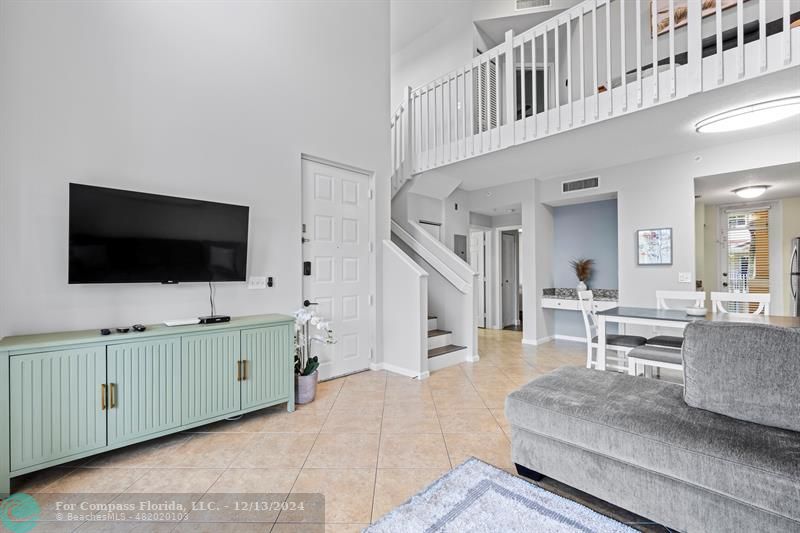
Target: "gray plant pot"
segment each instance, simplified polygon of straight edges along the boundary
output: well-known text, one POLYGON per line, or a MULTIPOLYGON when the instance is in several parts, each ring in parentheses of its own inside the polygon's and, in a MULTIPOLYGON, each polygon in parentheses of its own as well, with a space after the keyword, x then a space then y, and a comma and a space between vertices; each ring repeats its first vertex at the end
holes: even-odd
POLYGON ((312 402, 315 398, 318 379, 318 371, 316 370, 311 374, 306 376, 300 375, 296 375, 295 392, 295 404, 306 404, 312 402))

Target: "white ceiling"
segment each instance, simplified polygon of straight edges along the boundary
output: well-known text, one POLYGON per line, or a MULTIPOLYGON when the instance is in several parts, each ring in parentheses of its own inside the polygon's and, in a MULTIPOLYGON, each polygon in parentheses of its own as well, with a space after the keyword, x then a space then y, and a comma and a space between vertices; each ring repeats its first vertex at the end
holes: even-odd
POLYGON ((741 187, 751 185, 769 185, 770 187, 763 195, 753 201, 773 200, 796 196, 800 196, 800 162, 753 169, 731 173, 700 177, 695 179, 695 193, 700 195, 698 201, 712 205, 738 203, 744 202, 732 190, 741 187))
POLYGON ((693 151, 754 138, 791 132, 798 133, 798 154, 800 154, 800 116, 756 129, 729 133, 700 135, 695 132, 693 126, 698 120, 722 111, 757 101, 799 94, 798 69, 788 69, 771 75, 688 97, 673 103, 669 103, 547 137, 429 171, 434 177, 438 175, 460 179, 462 189, 473 190, 535 178, 542 180, 571 176, 648 159, 693 151))

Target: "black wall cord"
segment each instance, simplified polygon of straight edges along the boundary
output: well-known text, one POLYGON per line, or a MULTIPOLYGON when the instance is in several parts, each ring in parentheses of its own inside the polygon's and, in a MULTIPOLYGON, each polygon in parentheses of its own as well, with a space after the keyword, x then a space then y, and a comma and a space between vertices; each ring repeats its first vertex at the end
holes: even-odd
POLYGON ((216 315, 215 308, 215 291, 211 281, 208 282, 209 288, 209 299, 211 311, 211 316, 215 316, 216 315))

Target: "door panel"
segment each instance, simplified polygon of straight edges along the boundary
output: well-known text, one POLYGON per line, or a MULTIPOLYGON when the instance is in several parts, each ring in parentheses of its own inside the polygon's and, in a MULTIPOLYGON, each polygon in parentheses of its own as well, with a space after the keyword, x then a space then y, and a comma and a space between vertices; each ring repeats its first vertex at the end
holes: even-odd
POLYGON ((180 426, 181 422, 180 342, 177 338, 164 340, 116 345, 107 347, 109 399, 108 422, 108 439, 110 444, 122 442, 180 426))
POLYGON ((518 274, 517 235, 510 233, 502 233, 501 237, 502 257, 501 263, 502 283, 502 326, 516 325, 518 322, 517 307, 518 291, 518 274))
POLYGON ((277 400, 288 397, 289 391, 289 380, 294 378, 293 366, 292 333, 290 326, 283 325, 241 331, 242 358, 246 363, 242 385, 242 409, 272 403, 277 400))
POLYGON ((105 346, 36 354, 11 356, 10 362, 10 450, 12 471, 104 447, 106 443, 106 412, 104 408, 106 379, 105 346))
POLYGON ((237 372, 240 359, 240 331, 202 335, 184 336, 181 340, 181 387, 182 391, 181 414, 182 424, 187 424, 208 419, 240 410, 240 383, 237 372))
POLYGON ((314 344, 314 353, 320 357, 320 378, 324 379, 369 368, 372 340, 371 307, 370 293, 371 285, 369 178, 362 174, 303 159, 303 225, 304 229, 303 262, 311 261, 311 273, 303 277, 303 298, 317 304, 316 311, 331 323, 339 342, 331 345, 314 344))

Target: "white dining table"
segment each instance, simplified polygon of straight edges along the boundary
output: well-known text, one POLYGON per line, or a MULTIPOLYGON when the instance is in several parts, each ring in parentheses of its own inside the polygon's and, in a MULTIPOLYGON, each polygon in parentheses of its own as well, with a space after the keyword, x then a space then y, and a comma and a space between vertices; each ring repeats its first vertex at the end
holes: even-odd
POLYGON ((623 326, 628 325, 658 326, 683 329, 690 323, 703 320, 733 322, 740 322, 770 324, 786 327, 800 328, 800 318, 794 317, 755 315, 741 315, 729 313, 713 313, 709 312, 703 316, 688 315, 684 309, 662 309, 635 307, 617 307, 612 309, 597 312, 598 324, 597 356, 596 369, 601 370, 606 370, 606 327, 608 323, 617 323, 623 326))

